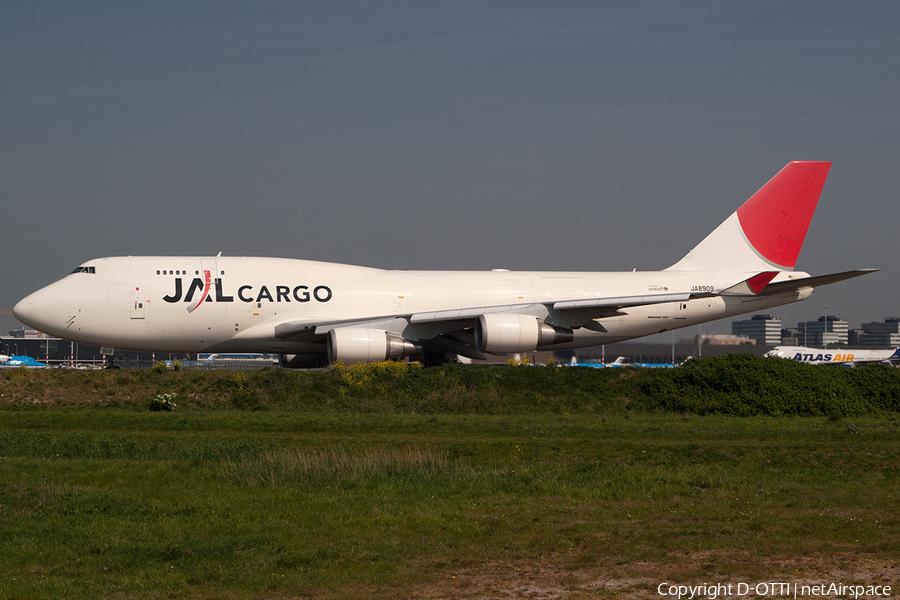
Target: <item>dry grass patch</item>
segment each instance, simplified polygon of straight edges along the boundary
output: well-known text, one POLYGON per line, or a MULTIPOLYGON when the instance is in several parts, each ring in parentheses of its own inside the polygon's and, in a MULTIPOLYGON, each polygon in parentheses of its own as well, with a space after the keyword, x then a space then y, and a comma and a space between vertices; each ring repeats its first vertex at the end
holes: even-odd
POLYGON ((309 449, 288 447, 270 448, 257 455, 230 461, 223 464, 222 471, 226 477, 242 485, 277 486, 312 480, 356 481, 372 477, 419 478, 451 475, 457 467, 452 465, 447 453, 430 446, 407 445, 398 446, 380 446, 350 449, 339 446, 335 448, 309 449))

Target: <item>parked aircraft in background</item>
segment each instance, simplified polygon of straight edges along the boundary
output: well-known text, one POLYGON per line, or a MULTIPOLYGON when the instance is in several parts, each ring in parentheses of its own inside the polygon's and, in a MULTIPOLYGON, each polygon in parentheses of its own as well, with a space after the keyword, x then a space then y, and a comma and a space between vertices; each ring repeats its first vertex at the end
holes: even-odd
POLYGON ((618 367, 628 366, 646 368, 673 368, 679 365, 671 362, 630 362, 626 357, 620 356, 614 362, 607 365, 607 366, 618 367))
POLYGON ((623 356, 619 356, 615 361, 607 363, 601 362, 577 362, 577 358, 573 356, 567 366, 572 367, 608 368, 624 367, 629 366, 633 366, 632 364, 625 362, 628 360, 623 356))
POLYGON ((316 366, 339 360, 348 363, 377 361, 408 356, 422 358, 426 364, 461 357, 484 359, 485 355, 568 349, 613 343, 803 300, 812 294, 815 287, 867 274, 875 268, 815 276, 793 270, 831 164, 827 162, 791 162, 682 259, 662 271, 626 272, 397 271, 284 258, 155 256, 101 258, 87 261, 64 278, 22 299, 13 310, 21 322, 49 334, 102 348, 107 355, 116 349, 168 352, 256 352, 282 355, 285 366, 316 366))
POLYGON ((48 368, 48 365, 27 356, 18 356, 0 355, 0 368, 18 368, 22 367, 31 368, 48 368))
POLYGON ((891 365, 900 361, 900 347, 893 350, 852 350, 840 349, 832 350, 793 346, 778 346, 765 354, 765 356, 780 357, 816 365, 841 365, 853 367, 864 363, 875 362, 891 365))
POLYGON ((604 367, 610 368, 621 367, 659 368, 673 368, 679 365, 678 364, 669 362, 669 363, 636 362, 632 362, 625 356, 618 356, 615 361, 608 363, 574 363, 574 366, 581 366, 604 367))

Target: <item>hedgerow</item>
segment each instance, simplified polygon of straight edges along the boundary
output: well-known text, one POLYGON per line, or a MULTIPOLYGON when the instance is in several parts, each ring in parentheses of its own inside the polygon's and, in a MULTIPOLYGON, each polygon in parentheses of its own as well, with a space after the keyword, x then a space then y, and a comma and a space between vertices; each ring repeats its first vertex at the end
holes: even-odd
POLYGON ((858 369, 809 365, 778 358, 757 357, 749 354, 732 354, 724 356, 687 361, 680 368, 643 373, 639 384, 649 406, 675 411, 699 414, 725 414, 737 416, 765 415, 774 416, 788 415, 805 416, 851 416, 879 410, 900 411, 900 371, 892 367, 874 364, 858 369))
POLYGON ((0 371, 0 409, 90 405, 147 407, 147 399, 165 393, 178 394, 178 412, 212 408, 249 411, 282 410, 412 414, 621 413, 636 409, 701 414, 846 417, 881 411, 900 412, 900 369, 875 364, 856 369, 807 365, 785 359, 756 357, 746 353, 692 360, 675 369, 490 366, 449 364, 427 368, 400 362, 385 362, 366 365, 336 365, 326 370, 302 371, 267 369, 256 371, 144 371, 94 372, 47 370, 40 372, 0 371))

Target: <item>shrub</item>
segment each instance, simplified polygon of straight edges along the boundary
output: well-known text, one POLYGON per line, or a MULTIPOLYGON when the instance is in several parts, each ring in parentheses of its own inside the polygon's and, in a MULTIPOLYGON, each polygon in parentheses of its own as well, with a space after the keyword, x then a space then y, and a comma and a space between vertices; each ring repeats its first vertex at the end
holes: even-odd
POLYGON ((177 405, 174 401, 177 396, 175 393, 159 393, 151 401, 149 407, 150 411, 174 411, 177 405))
POLYGON ((507 360, 507 366, 532 366, 532 358, 525 354, 520 355, 515 355, 507 360))

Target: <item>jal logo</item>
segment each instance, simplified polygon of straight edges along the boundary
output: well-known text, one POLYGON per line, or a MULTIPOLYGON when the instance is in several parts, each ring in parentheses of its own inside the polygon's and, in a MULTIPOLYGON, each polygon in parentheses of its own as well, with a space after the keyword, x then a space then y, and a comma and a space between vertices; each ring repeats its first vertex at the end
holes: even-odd
MULTIPOLYGON (((310 287, 305 285, 288 286, 284 285, 268 286, 264 285, 256 289, 251 285, 241 285, 237 291, 237 297, 243 303, 259 303, 264 301, 272 303, 309 302, 313 300, 323 303, 332 300, 333 292, 328 286, 323 285, 315 286, 310 292, 310 287)), ((192 279, 185 294, 183 280, 180 276, 174 280, 175 288, 173 293, 162 298, 167 303, 189 302, 187 310, 190 314, 205 302, 230 303, 235 301, 234 296, 225 294, 222 278, 214 277, 211 270, 203 269, 203 276, 192 279)))

